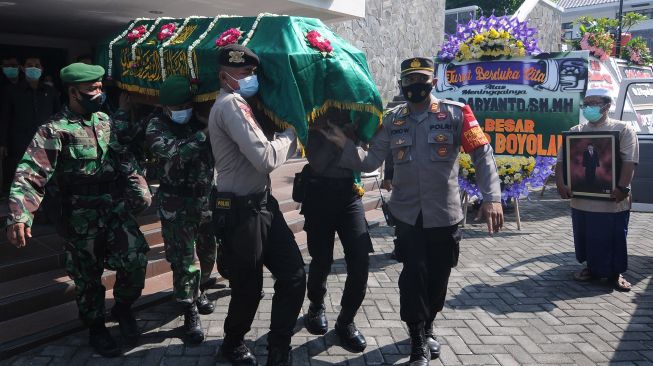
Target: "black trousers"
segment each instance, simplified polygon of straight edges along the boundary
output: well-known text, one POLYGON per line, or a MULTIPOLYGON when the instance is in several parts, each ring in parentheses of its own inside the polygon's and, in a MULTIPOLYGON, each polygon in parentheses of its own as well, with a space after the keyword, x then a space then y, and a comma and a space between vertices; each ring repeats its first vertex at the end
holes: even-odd
POLYGON ((305 224, 304 228, 307 233, 308 250, 312 258, 309 268, 307 287, 307 295, 310 301, 317 304, 322 304, 327 290, 327 278, 330 272, 333 261, 333 254, 335 234, 337 232, 343 246, 347 271, 347 276, 341 300, 341 311, 339 320, 345 324, 352 322, 365 297, 369 264, 369 253, 374 251, 369 233, 362 201, 352 189, 353 179, 337 180, 327 178, 313 177, 309 181, 307 193, 302 208, 302 212, 305 217, 305 224))
POLYGON ((302 257, 293 235, 279 209, 278 201, 268 194, 266 202, 258 203, 236 209, 238 217, 233 226, 227 229, 223 238, 225 247, 225 259, 229 262, 231 295, 227 316, 224 323, 225 343, 234 344, 242 340, 250 329, 258 307, 263 283, 263 266, 267 267, 276 279, 272 304, 270 331, 268 335, 268 344, 273 347, 288 347, 304 298, 306 285, 304 265, 302 257))
POLYGON ((396 232, 397 238, 397 248, 403 261, 403 268, 399 278, 400 300, 400 318, 407 323, 430 322, 434 320, 437 313, 441 311, 444 305, 451 268, 457 265, 459 253, 459 245, 462 235, 457 224, 449 227, 423 228, 421 213, 415 225, 411 225, 397 220, 396 232))

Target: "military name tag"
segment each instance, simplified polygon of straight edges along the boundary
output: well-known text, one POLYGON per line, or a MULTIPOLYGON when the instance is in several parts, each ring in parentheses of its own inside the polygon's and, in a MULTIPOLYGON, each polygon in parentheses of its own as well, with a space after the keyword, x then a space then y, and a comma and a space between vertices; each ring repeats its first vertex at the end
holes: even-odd
POLYGON ((231 209, 231 199, 225 198, 220 198, 216 200, 216 208, 220 209, 224 209, 226 210, 231 209))

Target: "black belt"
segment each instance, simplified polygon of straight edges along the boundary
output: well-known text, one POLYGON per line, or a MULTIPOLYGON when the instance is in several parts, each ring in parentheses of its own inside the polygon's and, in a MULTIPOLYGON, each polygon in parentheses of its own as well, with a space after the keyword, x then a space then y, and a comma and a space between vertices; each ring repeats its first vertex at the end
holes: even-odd
POLYGON ((335 178, 319 176, 310 176, 307 181, 309 185, 317 186, 321 188, 327 188, 333 190, 352 190, 354 182, 353 177, 343 178, 335 178))
POLYGON ((159 190, 167 194, 175 195, 179 196, 188 197, 196 197, 207 196, 210 192, 211 186, 176 186, 168 184, 160 183, 159 190))
POLYGON ((244 196, 237 196, 234 198, 235 204, 237 208, 257 208, 259 209, 264 207, 267 205, 269 196, 269 190, 258 193, 248 195, 244 196))
POLYGON ((77 184, 65 186, 63 189, 64 193, 69 195, 90 196, 94 196, 106 194, 114 194, 118 193, 119 189, 117 181, 108 181, 110 182, 105 182, 85 184, 77 184))

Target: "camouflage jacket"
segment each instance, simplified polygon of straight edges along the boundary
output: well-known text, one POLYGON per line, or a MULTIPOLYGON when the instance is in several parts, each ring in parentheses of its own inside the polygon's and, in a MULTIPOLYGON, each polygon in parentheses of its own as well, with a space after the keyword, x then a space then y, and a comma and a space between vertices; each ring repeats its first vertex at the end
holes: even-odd
POLYGON ((177 187, 209 187, 213 184, 214 168, 214 161, 207 135, 201 130, 206 127, 194 117, 185 125, 174 124, 165 114, 159 114, 149 121, 146 131, 146 140, 152 155, 157 161, 157 176, 161 185, 167 185, 177 187))
POLYGON ((139 213, 151 204, 151 196, 145 179, 137 173, 133 156, 119 147, 111 119, 105 113, 97 112, 88 120, 64 107, 61 112, 54 115, 39 128, 18 165, 10 191, 8 224, 23 222, 31 226, 34 214, 43 200, 46 183, 54 177, 59 188, 63 194, 63 200, 76 207, 92 209, 113 207, 124 201, 126 208, 139 213), (85 186, 103 184, 115 181, 122 191, 118 197, 108 194, 77 196, 65 194, 74 186, 85 186))

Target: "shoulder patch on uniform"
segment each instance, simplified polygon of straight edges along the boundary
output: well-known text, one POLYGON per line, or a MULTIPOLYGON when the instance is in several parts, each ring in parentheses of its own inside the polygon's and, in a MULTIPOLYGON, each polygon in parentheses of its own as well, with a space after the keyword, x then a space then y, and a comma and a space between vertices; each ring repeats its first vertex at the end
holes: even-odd
POLYGON ((451 100, 445 99, 441 99, 440 102, 446 104, 448 104, 460 107, 462 108, 465 104, 463 103, 458 102, 451 100))
POLYGON ((257 123, 250 106, 247 104, 237 100, 236 99, 236 103, 243 113, 246 119, 251 126, 254 130, 258 130, 260 129, 257 123))
POLYGON ((432 113, 433 113, 437 112, 438 108, 438 103, 436 102, 432 102, 434 103, 431 103, 429 111, 432 113))

